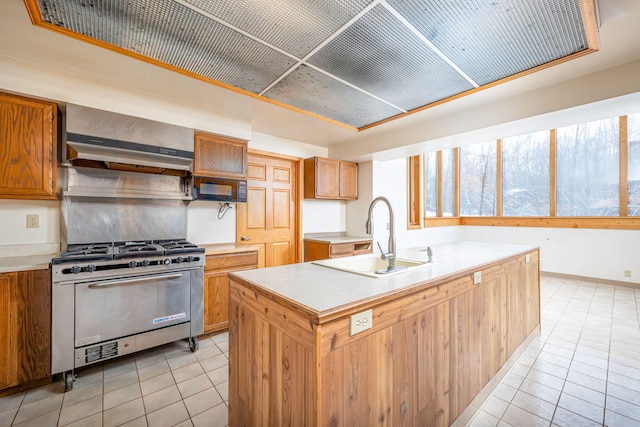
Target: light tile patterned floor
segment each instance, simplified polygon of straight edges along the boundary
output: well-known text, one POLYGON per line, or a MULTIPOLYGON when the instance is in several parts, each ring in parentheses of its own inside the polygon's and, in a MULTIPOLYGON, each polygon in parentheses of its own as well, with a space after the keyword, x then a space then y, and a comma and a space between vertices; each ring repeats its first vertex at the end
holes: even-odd
POLYGON ((510 426, 524 427, 533 426, 579 426, 640 427, 640 289, 544 276, 541 281, 541 335, 534 340, 470 423, 469 427, 510 426))
POLYGON ((228 407, 228 332, 200 341, 199 351, 190 353, 187 341, 180 341, 157 348, 77 370, 77 378, 71 391, 65 393, 62 381, 25 392, 0 398, 0 427, 48 427, 63 426, 76 427, 147 426, 214 427, 227 425, 228 407))
MULTIPOLYGON (((534 340, 470 423, 470 427, 499 426, 579 426, 640 427, 640 289, 543 276, 541 285, 542 315, 541 335, 534 340)), ((226 426, 228 410, 228 333, 200 341, 200 349, 195 353, 190 353, 186 342, 178 342, 155 349, 80 370, 72 391, 64 394, 61 382, 22 393, 0 398, 0 427, 109 426, 196 426, 226 426)))

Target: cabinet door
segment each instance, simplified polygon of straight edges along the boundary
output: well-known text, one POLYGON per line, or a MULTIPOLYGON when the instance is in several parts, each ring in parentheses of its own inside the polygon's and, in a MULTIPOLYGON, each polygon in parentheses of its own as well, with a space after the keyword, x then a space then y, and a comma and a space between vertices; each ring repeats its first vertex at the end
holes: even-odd
POLYGON ((17 346, 19 322, 18 323, 17 302, 17 273, 4 273, 0 275, 0 384, 0 390, 18 385, 18 351, 17 346))
POLYGON ((57 107, 55 103, 40 101, 8 94, 0 93, 0 198, 39 199, 53 199, 57 198, 55 181, 57 157, 56 153, 57 135, 57 107))
POLYGON ((204 333, 214 332, 228 328, 229 316, 228 306, 229 296, 229 279, 227 273, 209 273, 205 274, 204 293, 204 333))
POLYGON ((334 199, 339 197, 339 181, 340 177, 339 162, 335 160, 322 158, 316 158, 316 168, 315 175, 316 181, 316 197, 321 198, 332 198, 334 199))
POLYGON ((223 177, 239 179, 246 179, 247 175, 247 158, 248 154, 246 141, 233 139, 219 136, 200 133, 196 133, 194 144, 194 160, 193 171, 194 175, 205 176, 223 177))
POLYGON ((357 199, 358 195, 358 167, 357 163, 347 162, 340 162, 340 193, 339 195, 341 199, 357 199))

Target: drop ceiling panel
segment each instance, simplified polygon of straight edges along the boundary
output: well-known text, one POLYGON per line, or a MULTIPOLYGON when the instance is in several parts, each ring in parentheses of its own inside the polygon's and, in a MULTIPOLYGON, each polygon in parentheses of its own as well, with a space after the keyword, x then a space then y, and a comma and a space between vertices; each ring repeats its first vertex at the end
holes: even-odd
POLYGON ((250 95, 272 100, 351 127, 361 128, 465 94, 472 94, 475 89, 545 64, 597 50, 595 0, 309 0, 24 0, 34 23, 112 49, 250 95))
POLYGON ((379 5, 375 7, 308 59, 309 63, 407 111, 474 88, 471 84, 404 25, 384 7, 379 5))
POLYGON ((39 0, 44 21, 62 26, 75 32, 133 52, 195 74, 255 93, 259 93, 297 62, 284 55, 172 0, 141 0, 131 1, 107 0, 94 2, 78 1, 39 0))
POLYGON ((298 58, 302 58, 365 8, 373 0, 318 0, 310 1, 288 0, 239 0, 235 1, 221 0, 185 0, 185 1, 206 12, 221 19, 229 24, 289 53, 298 58))
POLYGON ((498 0, 489 1, 483 0, 388 0, 389 4, 401 14, 428 39, 479 85, 484 85, 586 49, 587 43, 580 6, 580 0, 546 0, 542 1, 498 0))
POLYGON ((311 111, 321 116, 357 127, 362 127, 374 121, 379 121, 402 112, 364 93, 326 75, 306 65, 301 65, 272 88, 264 95, 269 98, 307 111, 311 111))

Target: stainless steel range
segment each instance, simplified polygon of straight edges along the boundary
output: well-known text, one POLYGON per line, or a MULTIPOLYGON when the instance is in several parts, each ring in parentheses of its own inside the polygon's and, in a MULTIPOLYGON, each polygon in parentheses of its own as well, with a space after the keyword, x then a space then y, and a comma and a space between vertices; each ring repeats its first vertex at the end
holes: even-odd
POLYGON ((65 390, 72 389, 74 369, 83 366, 185 338, 189 339, 191 352, 198 349, 197 335, 203 333, 203 281, 204 249, 183 240, 131 241, 111 243, 71 244, 60 257, 52 260, 53 311, 52 362, 52 373, 65 372, 65 390))

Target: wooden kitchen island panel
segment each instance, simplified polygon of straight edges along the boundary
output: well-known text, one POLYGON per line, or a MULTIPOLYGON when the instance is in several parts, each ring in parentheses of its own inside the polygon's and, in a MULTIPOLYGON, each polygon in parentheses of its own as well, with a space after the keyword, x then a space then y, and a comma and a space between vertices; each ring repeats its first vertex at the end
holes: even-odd
MULTIPOLYGON (((281 425, 295 419, 295 425, 337 426, 369 425, 448 426, 458 417, 523 341, 539 327, 539 253, 534 249, 476 267, 418 283, 396 292, 397 298, 382 297, 321 313, 307 310, 275 292, 271 293, 257 282, 232 274, 231 288, 229 425, 281 425), (367 309, 372 309, 372 328, 351 336, 349 332, 350 317, 367 309), (481 283, 474 283, 473 274, 481 271, 481 283)), ((327 273, 317 269, 317 274, 329 275, 348 284, 354 277, 347 272, 327 273)), ((301 278, 306 267, 300 267, 294 276, 292 266, 284 275, 301 278)), ((381 287, 384 279, 370 279, 371 286, 381 287)))

